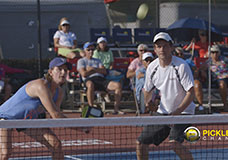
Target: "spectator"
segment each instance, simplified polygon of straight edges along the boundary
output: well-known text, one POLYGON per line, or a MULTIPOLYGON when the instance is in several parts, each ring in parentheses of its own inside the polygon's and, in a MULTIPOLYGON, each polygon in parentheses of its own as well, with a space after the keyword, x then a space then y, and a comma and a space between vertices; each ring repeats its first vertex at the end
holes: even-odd
POLYGON ((174 55, 183 59, 187 62, 190 67, 192 71, 193 74, 195 69, 196 71, 196 67, 194 63, 191 59, 192 58, 186 59, 185 60, 184 54, 184 50, 180 47, 176 47, 174 53, 174 55))
MULTIPOLYGON (((184 61, 186 61, 191 69, 193 74, 195 74, 194 77, 194 90, 196 99, 199 105, 198 108, 199 110, 203 110, 204 109, 203 104, 203 94, 202 87, 203 89, 201 81, 199 80, 198 73, 196 66, 192 60, 191 59, 187 59, 184 61)), ((175 50, 174 55, 183 59, 184 59, 184 50, 180 47, 176 47, 175 50)), ((206 71, 201 71, 204 72, 206 71)))
MULTIPOLYGON (((194 52, 196 50, 198 53, 200 58, 208 58, 208 49, 209 43, 207 38, 207 34, 206 31, 202 30, 200 30, 199 29, 198 34, 200 40, 196 42, 196 40, 197 39, 193 38, 190 44, 185 46, 184 45, 184 49, 187 51, 190 51, 192 48, 194 52)), ((193 52, 192 54, 194 54, 193 52)))
POLYGON ((218 86, 219 86, 219 90, 222 101, 224 105, 224 111, 227 112, 228 112, 227 99, 227 93, 228 75, 228 59, 225 57, 221 56, 221 52, 219 46, 217 45, 212 45, 211 50, 211 64, 210 68, 212 72, 212 81, 217 82, 218 86))
MULTIPOLYGON (((150 63, 146 71, 146 76, 144 88, 145 103, 146 107, 150 108, 154 113, 153 115, 165 116, 166 115, 194 114, 195 104, 192 102, 194 98, 194 88, 193 90, 194 82, 193 77, 190 68, 185 61, 179 58, 172 55, 173 46, 171 37, 166 32, 161 32, 156 35, 155 36, 153 41, 154 45, 154 50, 158 57, 157 59, 150 63), (160 91, 161 97, 161 101, 158 109, 151 105, 150 101, 151 94, 151 90, 155 87, 160 91)), ((148 159, 148 152, 149 144, 153 144, 158 145, 164 141, 170 134, 169 140, 170 144, 173 148, 176 154, 182 159, 193 159, 192 155, 186 147, 182 143, 184 140, 183 132, 189 126, 184 124, 176 124, 174 125, 150 125, 145 127, 140 135, 137 140, 137 144, 136 151, 138 160, 144 160, 148 159), (162 135, 160 137, 156 135, 162 135)))
MULTIPOLYGON (((70 67, 65 58, 56 57, 49 64, 49 68, 48 73, 45 78, 33 80, 27 83, 23 86, 10 98, 0 107, 0 120, 23 119, 37 119, 40 115, 44 113, 45 108, 52 118, 66 118, 60 111, 60 106, 63 99, 63 91, 61 87, 65 82, 67 71, 70 67)), ((16 129, 19 131, 23 131, 27 135, 44 145, 51 151, 52 159, 64 159, 64 153, 61 146, 61 142, 55 134, 49 128, 41 129, 37 129, 16 129)), ((1 150, 0 159, 8 159, 10 156, 12 148, 12 129, 1 128, 0 131, 1 150)))
POLYGON ((136 70, 142 67, 143 67, 142 61, 142 57, 143 53, 147 52, 148 50, 148 46, 145 44, 139 44, 138 48, 137 46, 138 58, 135 58, 130 64, 128 68, 128 70, 126 76, 126 77, 130 79, 134 77, 135 77, 136 73, 136 70))
MULTIPOLYGON (((144 99, 143 92, 143 87, 145 83, 145 73, 148 66, 154 59, 153 55, 151 54, 153 53, 147 52, 143 54, 142 58, 143 62, 143 66, 145 67, 140 68, 137 70, 136 71, 136 84, 135 82, 136 88, 136 93, 137 101, 140 102, 140 98, 144 99)), ((152 100, 153 98, 153 102, 154 101, 157 95, 155 94, 157 93, 155 89, 151 98, 152 100)), ((145 107, 143 108, 142 105, 140 105, 142 108, 140 108, 141 113, 144 113, 148 111, 145 111, 145 107)))
POLYGON ((62 17, 64 18, 61 18, 58 28, 58 30, 54 35, 54 45, 57 49, 58 47, 58 55, 60 55, 67 58, 72 59, 73 59, 76 57, 80 57, 81 54, 83 57, 83 52, 78 48, 77 47, 77 40, 76 35, 72 32, 70 32, 70 23, 66 17, 62 17))
POLYGON ((90 106, 93 106, 94 100, 94 91, 96 90, 109 91, 114 91, 115 93, 114 112, 114 114, 123 114, 125 113, 119 110, 121 95, 122 91, 121 84, 118 82, 110 81, 105 79, 104 77, 106 74, 106 70, 101 61, 98 59, 92 57, 95 47, 94 48, 94 43, 90 42, 86 42, 83 47, 86 55, 84 58, 79 59, 78 63, 77 64, 77 69, 80 74, 85 85, 87 89, 86 93, 87 95, 88 102, 90 106))
POLYGON ((9 74, 20 73, 29 72, 28 70, 13 68, 3 64, 0 64, 0 88, 1 86, 0 94, 3 90, 4 92, 3 101, 5 101, 11 96, 12 92, 12 87, 10 83, 9 84, 10 79, 5 75, 9 74))
MULTIPOLYGON (((200 30, 199 29, 198 34, 200 40, 196 42, 195 43, 196 39, 194 38, 188 46, 184 46, 184 48, 187 52, 188 51, 191 49, 195 50, 198 52, 199 56, 199 58, 208 58, 208 49, 209 43, 207 37, 208 37, 206 31, 202 30, 200 30)), ((203 94, 202 87, 203 89, 202 83, 205 83, 206 81, 207 74, 203 68, 202 67, 204 66, 200 66, 197 68, 195 68, 194 73, 194 79, 195 86, 194 84, 195 95, 197 100, 199 104, 199 109, 201 109, 203 105, 203 94)), ((195 58, 194 56, 192 57, 195 58)), ((194 53, 192 54, 194 55, 194 53)))
POLYGON ((111 49, 110 51, 107 45, 107 39, 103 37, 99 37, 97 40, 97 48, 94 52, 93 57, 94 58, 100 59, 106 69, 113 69, 114 60, 113 55, 111 49))

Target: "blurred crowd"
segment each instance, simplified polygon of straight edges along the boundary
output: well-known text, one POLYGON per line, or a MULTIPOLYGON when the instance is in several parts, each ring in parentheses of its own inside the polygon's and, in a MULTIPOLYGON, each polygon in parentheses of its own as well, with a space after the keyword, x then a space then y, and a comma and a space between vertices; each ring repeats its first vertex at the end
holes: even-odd
MULTIPOLYGON (((108 46, 109 43, 105 37, 99 37, 96 42, 86 42, 82 48, 78 47, 76 34, 70 29, 70 20, 65 17, 60 19, 57 32, 53 35, 54 45, 57 56, 63 57, 69 59, 76 59, 77 66, 77 70, 80 76, 81 82, 85 87, 89 106, 94 106, 94 91, 99 90, 106 92, 103 96, 106 101, 110 102, 109 92, 114 92, 115 97, 114 110, 114 114, 124 114, 124 112, 119 109, 124 81, 129 81, 130 85, 129 86, 135 94, 138 105, 139 104, 141 113, 148 113, 149 109, 143 104, 143 88, 147 66, 157 57, 156 53, 145 44, 142 43, 137 45, 137 52, 128 67, 127 71, 119 70, 114 68, 114 61, 115 59, 112 52, 108 46)), ((209 76, 212 80, 212 87, 219 88, 219 91, 223 105, 224 111, 228 111, 227 100, 227 83, 228 79, 227 64, 227 58, 222 55, 219 43, 212 42, 209 44, 208 39, 207 32, 199 29, 197 38, 193 38, 192 41, 185 45, 180 45, 177 47, 173 47, 172 55, 184 59, 190 67, 194 78, 194 85, 195 97, 200 109, 204 109, 203 100, 204 102, 203 88, 207 88, 209 76), (211 75, 208 74, 208 69, 210 69, 211 75), (210 44, 210 50, 207 49, 210 44)), ((12 86, 9 82, 9 78, 6 77, 7 73, 30 72, 22 69, 17 69, 1 64, 0 69, 0 88, 3 96, 2 101, 3 102, 9 98, 12 94, 12 86)), ((159 90, 154 90, 151 99, 156 100, 156 105, 159 105, 160 95, 159 90)))

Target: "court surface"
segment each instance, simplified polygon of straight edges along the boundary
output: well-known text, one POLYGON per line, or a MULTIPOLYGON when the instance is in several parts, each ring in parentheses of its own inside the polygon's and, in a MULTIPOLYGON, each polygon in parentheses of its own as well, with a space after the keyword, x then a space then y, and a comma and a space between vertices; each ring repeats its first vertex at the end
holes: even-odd
MULTIPOLYGON (((122 159, 127 160, 136 160, 136 153, 134 152, 123 152, 119 153, 115 153, 97 154, 90 154, 82 155, 84 154, 78 155, 67 155, 65 156, 65 160, 118 160, 122 159)), ((222 159, 226 157, 228 157, 228 149, 199 149, 197 150, 191 150, 192 156, 193 154, 194 159, 211 160, 218 159, 222 159)), ((149 159, 166 160, 179 160, 178 156, 172 151, 155 151, 149 153, 149 159)), ((42 157, 44 156, 40 157, 28 157, 12 158, 9 160, 34 160, 32 159, 40 160, 38 159, 47 160, 51 160, 51 158, 50 156, 42 157)))

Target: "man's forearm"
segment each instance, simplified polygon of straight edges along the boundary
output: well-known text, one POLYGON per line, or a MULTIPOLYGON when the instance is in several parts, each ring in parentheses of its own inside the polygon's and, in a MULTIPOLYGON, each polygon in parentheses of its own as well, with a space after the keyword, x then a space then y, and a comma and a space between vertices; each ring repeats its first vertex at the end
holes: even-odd
POLYGON ((151 98, 151 92, 144 91, 144 102, 146 106, 148 105, 151 99, 150 96, 151 98))
POLYGON ((190 104, 194 99, 194 88, 192 87, 186 94, 186 95, 182 102, 178 107, 176 111, 173 112, 176 114, 181 114, 181 112, 183 112, 190 104))

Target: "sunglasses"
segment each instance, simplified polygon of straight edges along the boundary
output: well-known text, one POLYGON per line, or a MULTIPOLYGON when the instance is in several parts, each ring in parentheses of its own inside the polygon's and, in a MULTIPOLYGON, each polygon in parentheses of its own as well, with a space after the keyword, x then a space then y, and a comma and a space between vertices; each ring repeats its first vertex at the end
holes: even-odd
POLYGON ((69 26, 69 24, 64 24, 61 26, 69 26))
POLYGON ((138 50, 141 52, 146 52, 148 50, 138 50))
POLYGON ((94 51, 96 49, 90 49, 88 48, 85 50, 90 51, 94 51))
POLYGON ((211 51, 212 54, 219 53, 218 51, 211 51))
POLYGON ((154 61, 153 60, 152 58, 147 58, 143 61, 150 62, 154 61))

